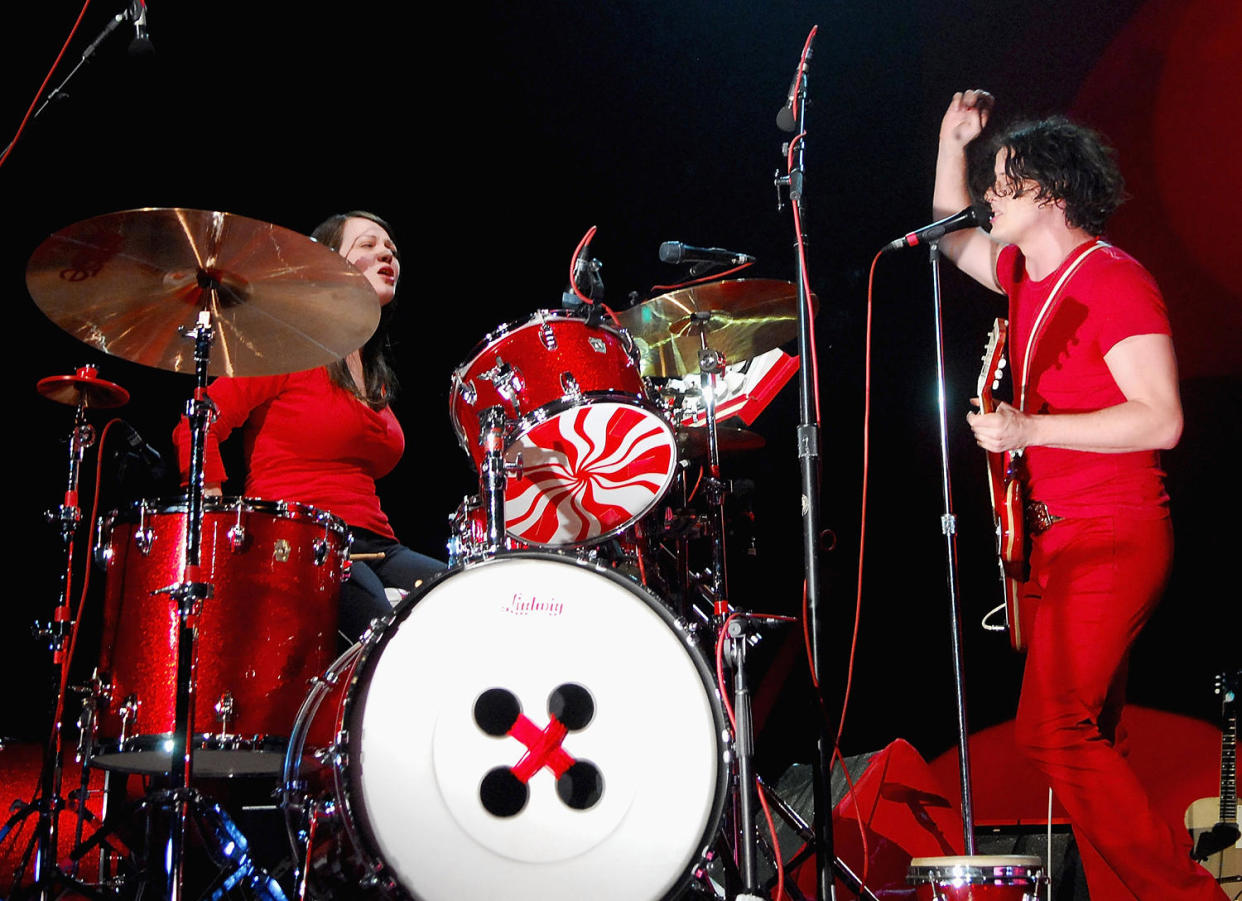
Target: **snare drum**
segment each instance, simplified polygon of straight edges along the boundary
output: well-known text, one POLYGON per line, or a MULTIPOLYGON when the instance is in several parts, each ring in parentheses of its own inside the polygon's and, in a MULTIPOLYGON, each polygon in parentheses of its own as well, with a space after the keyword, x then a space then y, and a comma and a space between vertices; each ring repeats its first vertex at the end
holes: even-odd
POLYGON ((595 327, 569 311, 543 309, 524 322, 502 326, 484 339, 471 358, 453 373, 449 412, 460 443, 480 469, 485 454, 479 442, 481 412, 500 405, 512 423, 506 435, 505 461, 520 465, 520 477, 508 479, 505 498, 507 532, 530 546, 586 545, 616 535, 654 508, 673 480, 678 458, 675 436, 669 423, 646 397, 629 334, 604 323, 595 327))
MULTIPOLYGON (((197 678, 194 688, 195 774, 206 776, 279 773, 289 733, 310 679, 322 673, 335 655, 339 592, 348 551, 348 534, 342 520, 307 505, 240 498, 206 498, 204 508, 200 562, 214 585, 214 596, 204 600, 197 632, 197 678)), ((175 603, 164 589, 183 580, 187 510, 184 499, 173 501, 144 501, 107 518, 103 546, 107 569, 100 665, 99 751, 92 764, 126 772, 167 772, 169 764, 168 744, 175 726, 178 617, 175 603)))
POLYGON ((914 885, 918 901, 1037 901, 1041 896, 1040 886, 1045 882, 1041 858, 1034 856, 976 856, 913 858, 909 868, 908 881, 914 885))
MULTIPOLYGON (((653 596, 623 577, 573 558, 520 551, 451 572, 424 587, 386 628, 334 666, 333 676, 353 670, 341 705, 324 704, 319 715, 333 717, 341 742, 326 758, 332 766, 331 795, 309 806, 296 798, 285 809, 335 811, 337 834, 329 840, 363 881, 422 899, 517 898, 632 901, 665 897, 684 883, 717 831, 724 802, 727 772, 724 717, 708 668, 683 629, 653 596)), ((301 786, 302 749, 296 745, 316 715, 316 701, 303 706, 286 766, 286 783, 301 786)), ((311 872, 340 872, 339 859, 336 866, 309 865, 311 872)), ((315 832, 326 835, 321 817, 315 832)))

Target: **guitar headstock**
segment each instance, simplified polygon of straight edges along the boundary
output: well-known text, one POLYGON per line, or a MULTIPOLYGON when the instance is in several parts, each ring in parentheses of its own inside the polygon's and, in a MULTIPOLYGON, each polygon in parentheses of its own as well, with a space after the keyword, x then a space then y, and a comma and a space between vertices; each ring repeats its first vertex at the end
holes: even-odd
POLYGON ((1225 671, 1218 674, 1215 678, 1215 692, 1221 699, 1223 712, 1227 715, 1234 705, 1239 683, 1242 679, 1242 670, 1238 671, 1225 671))
POLYGON ((997 318, 990 333, 982 358, 983 363, 977 383, 977 395, 980 400, 981 412, 988 413, 995 411, 995 403, 992 392, 998 387, 1006 362, 1004 352, 1007 334, 1007 319, 997 318))

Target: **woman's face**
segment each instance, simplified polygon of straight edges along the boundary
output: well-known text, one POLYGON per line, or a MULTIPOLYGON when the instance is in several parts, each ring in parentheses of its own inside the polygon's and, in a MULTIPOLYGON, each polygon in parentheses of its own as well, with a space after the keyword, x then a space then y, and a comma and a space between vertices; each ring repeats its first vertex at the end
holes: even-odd
POLYGON ((339 253, 365 276, 376 292, 382 305, 388 304, 394 297, 400 266, 396 253, 396 246, 384 228, 371 220, 360 217, 350 217, 343 224, 339 253))

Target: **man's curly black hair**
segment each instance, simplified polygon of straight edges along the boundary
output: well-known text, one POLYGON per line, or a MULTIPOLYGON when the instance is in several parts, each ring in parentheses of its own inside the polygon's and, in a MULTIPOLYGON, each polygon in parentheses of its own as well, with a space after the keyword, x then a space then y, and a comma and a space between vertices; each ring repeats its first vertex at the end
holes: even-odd
POLYGON ((1080 228, 1097 237, 1102 234, 1110 217, 1126 198, 1123 179, 1115 161, 1115 152, 1097 132, 1061 117, 1020 122, 985 139, 978 148, 972 147, 970 188, 974 198, 979 201, 995 182, 994 163, 997 152, 1002 148, 1009 149, 1005 166, 1009 189, 1018 197, 1030 189, 1024 186, 1027 179, 1038 184, 1037 200, 1064 201, 1067 225, 1080 228))

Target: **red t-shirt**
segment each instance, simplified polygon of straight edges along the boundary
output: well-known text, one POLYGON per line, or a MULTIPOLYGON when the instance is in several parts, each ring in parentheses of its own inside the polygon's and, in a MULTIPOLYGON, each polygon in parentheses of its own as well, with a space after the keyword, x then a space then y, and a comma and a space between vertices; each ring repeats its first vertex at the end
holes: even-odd
MULTIPOLYGON (((1015 244, 1004 247, 998 256, 997 277, 1010 301, 1009 349, 1017 402, 1022 376, 1026 373, 1025 413, 1086 413, 1125 402, 1103 358, 1116 343, 1135 334, 1171 334, 1166 307, 1153 277, 1127 253, 1106 244, 1088 255, 1062 287, 1033 343, 1029 368, 1024 357, 1035 320, 1065 269, 1093 241, 1076 249, 1057 270, 1038 282, 1027 275, 1024 258, 1015 244)), ((1044 502, 1053 514, 1074 517, 1120 515, 1149 519, 1167 516, 1167 499, 1158 452, 1099 453, 1033 446, 1026 451, 1027 498, 1044 502)))
MULTIPOLYGON (((331 383, 326 368, 278 376, 241 378, 219 377, 209 386, 208 393, 220 413, 208 432, 204 466, 206 482, 223 482, 227 476, 219 453, 219 442, 243 424, 244 453, 249 468, 243 493, 248 497, 301 502, 332 513, 350 525, 395 538, 387 517, 381 509, 374 481, 393 470, 404 449, 404 434, 390 408, 374 411, 349 392, 331 383)), ((189 426, 184 418, 173 433, 183 475, 188 472, 190 447, 189 426)))

